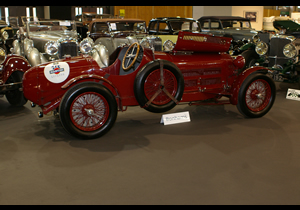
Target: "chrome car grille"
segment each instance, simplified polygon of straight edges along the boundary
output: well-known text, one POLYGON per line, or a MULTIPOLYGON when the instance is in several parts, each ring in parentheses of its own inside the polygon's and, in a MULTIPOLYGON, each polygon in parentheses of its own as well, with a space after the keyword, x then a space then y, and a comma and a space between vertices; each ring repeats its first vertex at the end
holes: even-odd
POLYGON ((65 55, 76 56, 78 55, 78 48, 77 43, 73 42, 63 42, 65 43, 61 43, 59 49, 59 58, 62 59, 65 55))

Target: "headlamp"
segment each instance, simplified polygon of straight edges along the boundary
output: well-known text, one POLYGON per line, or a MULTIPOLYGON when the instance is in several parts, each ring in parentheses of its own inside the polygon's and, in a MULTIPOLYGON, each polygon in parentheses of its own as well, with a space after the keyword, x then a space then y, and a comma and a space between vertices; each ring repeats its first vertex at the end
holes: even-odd
POLYGON ((173 50, 175 46, 175 44, 170 40, 166 40, 163 45, 163 49, 164 51, 169 52, 173 50))
POLYGON ((290 44, 285 45, 283 49, 283 53, 286 57, 291 58, 295 57, 297 54, 297 50, 295 46, 296 45, 291 44, 293 43, 288 43, 290 44))
POLYGON ((59 46, 57 42, 52 41, 48 41, 45 45, 44 48, 46 53, 52 56, 55 55, 57 55, 58 54, 59 46))
POLYGON ((268 51, 268 46, 265 42, 261 41, 257 42, 255 50, 257 54, 261 56, 266 54, 268 51))
POLYGON ((7 40, 9 37, 9 35, 7 31, 3 31, 2 36, 4 40, 7 40))
POLYGON ((80 44, 80 51, 85 54, 89 53, 92 49, 93 45, 94 47, 94 43, 93 41, 90 37, 86 37, 88 38, 83 39, 80 44))

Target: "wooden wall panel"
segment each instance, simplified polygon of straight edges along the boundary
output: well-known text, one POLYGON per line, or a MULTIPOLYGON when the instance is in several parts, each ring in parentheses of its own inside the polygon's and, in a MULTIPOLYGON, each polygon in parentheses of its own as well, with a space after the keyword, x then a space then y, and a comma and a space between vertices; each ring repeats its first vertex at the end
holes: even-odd
POLYGON ((119 15, 119 10, 121 9, 125 9, 125 18, 133 18, 144 19, 148 25, 149 21, 153 18, 160 17, 176 17, 178 16, 186 18, 192 18, 193 16, 193 10, 192 6, 114 6, 114 13, 115 15, 119 15))

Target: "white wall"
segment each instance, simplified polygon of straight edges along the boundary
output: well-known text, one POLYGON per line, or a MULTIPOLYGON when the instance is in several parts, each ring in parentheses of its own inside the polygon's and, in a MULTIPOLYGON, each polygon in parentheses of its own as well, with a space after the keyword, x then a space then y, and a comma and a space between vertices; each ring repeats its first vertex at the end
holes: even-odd
POLYGON ((244 17, 244 14, 246 11, 251 12, 257 12, 257 18, 256 22, 251 22, 251 26, 256 30, 262 30, 263 28, 263 20, 264 6, 232 6, 232 16, 239 16, 244 17))
POLYGON ((194 19, 198 20, 200 17, 205 16, 231 16, 232 8, 232 6, 193 6, 193 19, 194 19))

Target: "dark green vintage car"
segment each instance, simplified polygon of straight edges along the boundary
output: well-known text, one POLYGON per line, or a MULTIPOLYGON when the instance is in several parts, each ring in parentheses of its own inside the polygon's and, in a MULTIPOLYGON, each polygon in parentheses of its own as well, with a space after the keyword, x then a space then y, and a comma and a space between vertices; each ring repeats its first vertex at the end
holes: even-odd
POLYGON ((265 40, 259 40, 256 44, 252 43, 247 44, 241 48, 249 48, 242 53, 242 54, 245 59, 245 68, 247 68, 256 65, 264 66, 270 69, 272 73, 274 80, 284 82, 295 83, 295 82, 300 84, 300 64, 299 60, 300 40, 300 25, 292 21, 288 20, 282 20, 278 21, 273 22, 274 27, 278 30, 280 34, 273 35, 269 34, 270 38, 265 40))

